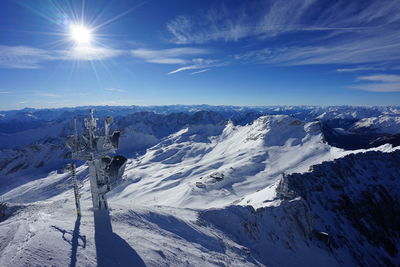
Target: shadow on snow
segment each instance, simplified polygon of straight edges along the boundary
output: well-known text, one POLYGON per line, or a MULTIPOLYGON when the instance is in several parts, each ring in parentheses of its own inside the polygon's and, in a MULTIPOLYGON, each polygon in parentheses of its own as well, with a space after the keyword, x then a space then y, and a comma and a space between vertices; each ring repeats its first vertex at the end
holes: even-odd
POLYGON ((95 239, 97 259, 97 266, 101 267, 110 266, 145 266, 145 264, 135 250, 123 239, 112 230, 111 219, 108 211, 98 210, 100 211, 94 211, 95 239))
POLYGON ((85 249, 86 245, 86 236, 84 235, 80 235, 79 230, 80 232, 80 222, 81 218, 82 217, 78 216, 75 222, 75 226, 73 231, 67 231, 60 228, 56 226, 51 227, 55 229, 62 233, 62 239, 70 244, 71 244, 71 251, 70 262, 69 266, 71 267, 75 267, 76 266, 77 258, 77 251, 79 246, 80 246, 85 249), (70 235, 72 236, 71 240, 66 239, 66 234, 70 235), (79 243, 79 240, 81 240, 82 244, 79 243))

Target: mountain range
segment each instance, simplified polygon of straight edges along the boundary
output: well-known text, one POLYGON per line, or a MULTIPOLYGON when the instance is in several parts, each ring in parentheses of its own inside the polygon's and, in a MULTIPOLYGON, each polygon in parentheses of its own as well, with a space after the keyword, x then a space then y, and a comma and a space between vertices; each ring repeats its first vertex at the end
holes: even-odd
POLYGON ((71 153, 65 143, 74 132, 74 119, 79 133, 83 133, 83 122, 89 107, 64 108, 44 110, 30 109, 0 112, 0 199, 8 205, 5 215, 0 220, 0 266, 142 266, 188 265, 208 266, 398 266, 400 262, 400 184, 400 107, 354 107, 348 106, 328 107, 292 106, 255 107, 174 105, 147 107, 135 106, 93 107, 100 121, 109 115, 115 117, 111 129, 121 131, 120 149, 116 152, 128 158, 124 179, 120 185, 108 194, 110 214, 98 216, 92 211, 88 169, 84 162, 77 161, 77 176, 82 185, 82 217, 77 219, 74 214, 74 202, 72 189, 65 186, 70 178, 70 174, 61 170, 71 161, 71 153))

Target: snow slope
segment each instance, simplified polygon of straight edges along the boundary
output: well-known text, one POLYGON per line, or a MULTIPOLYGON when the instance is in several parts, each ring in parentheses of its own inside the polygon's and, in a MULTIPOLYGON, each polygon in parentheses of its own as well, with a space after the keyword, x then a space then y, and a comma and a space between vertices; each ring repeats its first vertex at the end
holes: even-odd
MULTIPOLYGON (((339 196, 338 190, 349 192, 349 197, 354 203, 353 210, 366 204, 357 202, 358 195, 362 196, 371 184, 380 184, 381 188, 394 192, 397 185, 399 152, 388 153, 376 152, 372 155, 361 153, 351 156, 351 161, 346 157, 339 161, 314 167, 312 171, 287 177, 287 185, 274 190, 274 196, 264 195, 264 206, 254 210, 253 206, 231 205, 210 209, 200 207, 196 209, 158 205, 139 205, 115 199, 109 200, 112 207, 111 216, 107 213, 93 213, 89 207, 91 206, 87 181, 83 193, 86 197, 82 199, 83 213, 81 220, 74 217, 74 206, 71 189, 41 201, 31 198, 35 202, 12 206, 10 217, 0 223, 0 266, 7 266, 132 266, 163 266, 167 265, 214 266, 349 266, 368 265, 372 256, 374 265, 385 263, 399 264, 398 258, 388 257, 384 249, 373 245, 359 245, 357 238, 366 238, 348 221, 352 216, 341 214, 341 210, 332 209, 329 203, 339 196), (366 185, 356 184, 363 174, 358 170, 362 167, 368 177, 366 185), (349 235, 343 238, 335 220, 341 221, 346 220, 346 224, 340 223, 349 235), (330 237, 329 242, 320 238, 321 231, 329 232, 330 237), (328 184, 322 192, 319 188, 321 182, 328 184), (382 163, 385 167, 384 177, 379 171, 382 163), (339 183, 335 181, 338 174, 342 177, 339 183), (351 171, 352 166, 358 166, 355 171, 351 171), (304 192, 312 197, 305 197, 304 192)), ((45 183, 47 187, 51 182, 66 179, 65 175, 52 174, 44 182, 33 181, 28 187, 36 189, 37 195, 49 195, 50 191, 37 192, 45 183)), ((80 179, 86 180, 83 165, 78 171, 80 179)), ((400 240, 390 232, 392 240, 400 240)), ((392 194, 391 201, 400 201, 392 194)), ((14 191, 6 197, 21 193, 14 191)), ((391 205, 383 205, 390 211, 391 205)), ((382 206, 377 202, 374 207, 382 206)))
MULTIPOLYGON (((197 116, 177 114, 165 117, 147 113, 133 115, 139 120, 132 124, 132 118, 117 120, 116 124, 123 127, 124 146, 143 151, 141 155, 128 160, 125 182, 108 194, 111 213, 92 212, 87 168, 84 164, 78 167, 78 179, 83 183, 82 196, 83 217, 79 220, 74 216, 73 191, 59 186, 68 182, 69 175, 55 170, 51 172, 35 167, 46 156, 52 166, 62 166, 65 155, 61 143, 52 150, 50 145, 32 147, 20 154, 9 151, 7 156, 17 160, 4 165, 3 172, 15 171, 2 177, 16 180, 25 176, 23 182, 13 183, 3 180, 2 196, 10 205, 7 218, 0 221, 0 266, 143 266, 245 266, 356 266, 363 262, 362 257, 371 258, 376 265, 384 263, 398 263, 397 253, 389 257, 372 242, 367 250, 356 243, 358 238, 366 238, 347 220, 345 226, 352 236, 340 243, 340 228, 336 225, 347 215, 333 209, 324 200, 336 200, 331 193, 335 188, 335 176, 340 173, 342 193, 348 194, 351 200, 353 195, 362 195, 368 186, 356 186, 346 178, 362 181, 363 177, 371 184, 394 188, 398 187, 398 167, 391 157, 398 157, 398 149, 387 145, 367 150, 348 151, 330 146, 324 140, 320 122, 307 122, 290 115, 275 115, 261 116, 248 124, 228 122, 217 114, 200 112, 197 116), (300 185, 282 181, 282 173, 288 181, 305 179, 312 184, 314 179, 327 179, 330 188, 321 192, 308 184, 300 185), (332 235, 336 245, 327 244, 320 235, 325 231, 332 235), (145 146, 137 147, 137 140, 148 140, 145 146), (368 153, 375 153, 373 158, 367 157, 368 153), (309 191, 313 198, 303 194, 309 191), (337 220, 336 224, 330 222, 330 218, 337 220), (381 165, 385 172, 380 171, 381 165)), ((394 197, 388 206, 398 203, 399 199, 394 197)), ((353 201, 355 207, 365 203, 353 201)))
POLYGON ((155 146, 147 150, 145 154, 128 164, 126 173, 130 180, 114 194, 109 197, 121 201, 125 199, 135 199, 135 204, 165 205, 179 207, 217 207, 229 205, 246 195, 271 184, 284 172, 306 171, 310 165, 335 158, 342 153, 339 149, 333 148, 323 142, 318 123, 305 123, 289 116, 280 115, 260 117, 251 124, 242 126, 229 123, 222 129, 218 126, 207 125, 200 127, 186 128, 165 138, 155 146))
POLYGON ((354 129, 352 130, 357 130, 361 128, 368 128, 375 129, 377 132, 393 134, 397 134, 400 133, 400 116, 387 116, 381 115, 383 116, 375 117, 363 118, 356 122, 352 128, 354 129))

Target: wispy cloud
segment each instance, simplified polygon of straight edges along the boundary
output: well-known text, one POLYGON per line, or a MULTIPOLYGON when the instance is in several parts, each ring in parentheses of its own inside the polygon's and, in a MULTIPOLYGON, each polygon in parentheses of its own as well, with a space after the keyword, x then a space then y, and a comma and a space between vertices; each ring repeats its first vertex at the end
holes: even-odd
POLYGON ((26 46, 8 46, 0 45, 0 68, 36 69, 41 67, 41 64, 47 61, 62 60, 90 61, 97 60, 103 60, 122 55, 124 51, 112 49, 111 48, 87 46, 88 47, 75 47, 70 50, 47 50, 26 46))
POLYGON ((367 81, 371 83, 367 83, 357 84, 356 85, 350 86, 350 88, 355 89, 376 92, 400 92, 400 75, 386 74, 376 74, 378 75, 373 75, 363 76, 357 77, 357 81, 367 81))
POLYGON ((132 56, 142 59, 149 63, 166 64, 187 64, 191 60, 186 58, 188 57, 205 54, 209 53, 209 51, 205 49, 196 48, 190 47, 183 47, 181 48, 176 48, 156 50, 152 49, 136 49, 131 51, 132 56))
POLYGON ((74 47, 73 49, 60 52, 60 57, 65 60, 77 60, 88 61, 103 60, 115 57, 124 54, 124 51, 110 48, 103 47, 85 46, 77 46, 79 47, 74 47))
POLYGON ((45 93, 37 93, 37 95, 45 97, 53 98, 57 98, 62 97, 62 95, 53 93, 49 93, 43 92, 45 93))
POLYGON ((175 74, 182 71, 199 69, 203 69, 207 68, 220 66, 224 65, 224 63, 220 63, 216 60, 212 59, 196 58, 191 61, 192 64, 182 67, 176 69, 168 73, 168 75, 175 74))
MULTIPOLYGON (((52 60, 83 61, 89 61, 104 60, 130 53, 124 50, 118 50, 104 47, 86 46, 78 46, 68 50, 57 50, 49 51, 27 46, 0 46, 0 68, 16 68, 33 69, 40 68, 43 62, 52 60)), ((177 48, 156 50, 150 49, 138 49, 130 51, 131 55, 135 57, 140 58, 150 63, 163 64, 172 64, 177 65, 192 64, 197 59, 192 57, 210 53, 207 49, 188 47, 184 47, 182 48, 177 48)))
POLYGON ((363 84, 350 86, 349 88, 367 91, 374 92, 400 92, 400 83, 380 83, 376 84, 363 84))
POLYGON ((105 90, 113 92, 117 92, 122 93, 126 92, 126 90, 118 88, 105 88, 105 90))
POLYGON ((0 89, 0 94, 9 94, 10 92, 11 91, 3 90, 0 89))
POLYGON ((172 71, 167 74, 169 75, 173 74, 183 71, 188 70, 192 70, 202 68, 201 66, 191 65, 189 66, 181 67, 172 71))
POLYGON ((376 74, 378 75, 374 75, 362 76, 358 77, 357 80, 362 81, 366 81, 385 82, 400 82, 400 75, 388 74, 376 74))
POLYGON ((40 63, 44 61, 51 60, 55 57, 45 50, 31 47, 27 46, 8 46, 0 45, 0 68, 13 68, 32 69, 36 69, 40 67, 40 63))
MULTIPOLYGON (((245 39, 250 40, 269 39, 268 48, 251 50, 246 49, 235 55, 235 59, 241 61, 285 65, 334 64, 357 64, 400 61, 400 33, 398 25, 400 24, 400 4, 396 1, 385 0, 379 1, 365 0, 362 5, 345 0, 323 2, 315 0, 300 1, 296 0, 277 0, 275 1, 258 1, 251 4, 246 3, 240 8, 230 8, 225 6, 213 7, 208 10, 193 16, 180 15, 167 23, 166 27, 171 36, 171 41, 180 44, 208 43, 219 41, 231 42, 245 39), (278 37, 286 37, 292 33, 296 38, 286 39, 279 41, 278 37), (298 34, 311 31, 311 34, 298 34)), ((341 68, 341 72, 352 71, 348 68, 341 68)))
POLYGON ((396 52, 400 50, 400 34, 396 33, 390 34, 392 35, 371 37, 367 39, 361 37, 355 40, 345 40, 331 41, 324 45, 298 47, 300 46, 261 49, 247 52, 242 54, 235 55, 235 60, 249 61, 263 63, 286 65, 304 65, 327 64, 356 64, 369 63, 396 62, 400 60, 400 54, 396 52))
MULTIPOLYGON (((243 38, 252 37, 264 38, 273 37, 287 32, 310 31, 319 31, 324 32, 341 31, 350 32, 363 30, 368 26, 363 23, 365 20, 375 21, 383 17, 389 13, 398 17, 393 10, 388 9, 384 4, 371 4, 364 10, 343 0, 329 5, 320 2, 316 0, 301 1, 295 0, 277 0, 275 1, 256 1, 251 4, 247 3, 240 8, 233 9, 223 5, 209 9, 205 12, 199 13, 195 16, 179 15, 167 23, 166 28, 172 36, 172 41, 179 44, 198 43, 203 43, 220 40, 227 41, 236 41, 243 38), (306 20, 310 17, 314 17, 313 23, 306 20), (357 17, 353 14, 359 12, 357 17), (357 21, 361 19, 364 21, 357 21)), ((389 6, 395 6, 388 1, 389 6)))
POLYGON ((384 68, 368 66, 358 66, 360 67, 343 68, 336 69, 336 72, 340 72, 338 73, 345 72, 353 72, 370 71, 378 71, 385 70, 384 68))
POLYGON ((193 75, 203 73, 208 71, 211 69, 204 69, 202 70, 197 71, 190 73, 193 75))

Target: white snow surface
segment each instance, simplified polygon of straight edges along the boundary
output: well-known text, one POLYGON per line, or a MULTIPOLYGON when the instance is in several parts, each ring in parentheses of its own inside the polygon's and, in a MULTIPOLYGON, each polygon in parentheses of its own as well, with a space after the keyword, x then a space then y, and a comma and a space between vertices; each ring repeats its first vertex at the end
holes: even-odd
POLYGON ((376 129, 378 133, 379 132, 381 133, 398 134, 400 133, 400 116, 388 116, 382 115, 378 117, 373 117, 365 118, 361 119, 354 124, 353 129, 365 128, 369 128, 376 129))
POLYGON ((185 129, 169 136, 153 147, 147 150, 146 154, 127 165, 126 175, 131 178, 115 193, 111 193, 110 197, 120 202, 134 199, 135 204, 146 205, 164 205, 178 207, 199 208, 211 208, 226 206, 238 201, 243 197, 275 182, 282 172, 300 172, 307 171, 309 166, 326 160, 330 160, 345 154, 342 150, 331 147, 322 141, 322 137, 318 123, 304 123, 289 116, 262 116, 249 125, 243 126, 235 126, 230 122, 219 136, 209 136, 204 139, 206 129, 200 130, 185 129), (225 176, 220 182, 212 176, 225 176))
MULTIPOLYGON (((271 207, 280 207, 280 200, 276 199, 275 188, 282 173, 307 172, 312 165, 342 157, 351 153, 361 153, 367 150, 347 151, 330 146, 323 141, 319 122, 304 122, 287 115, 272 115, 258 118, 253 123, 243 126, 228 123, 222 131, 207 125, 185 128, 164 138, 139 157, 128 161, 125 181, 113 191, 109 193, 110 217, 106 214, 92 214, 87 167, 83 164, 78 169, 78 179, 83 182, 82 198, 83 216, 78 221, 74 214, 73 190, 57 187, 69 179, 69 175, 53 171, 45 177, 28 182, 3 194, 3 199, 10 203, 12 212, 9 218, 0 222, 0 266, 207 266, 259 266, 269 262, 268 266, 335 266, 339 264, 324 250, 299 238, 288 222, 284 221, 284 211, 290 207, 282 207, 269 214, 262 220, 279 235, 287 231, 288 235, 274 245, 262 243, 269 255, 255 255, 228 232, 224 231, 207 221, 215 209, 226 209, 226 213, 218 213, 219 224, 228 224, 241 216, 231 218, 231 213, 239 212, 241 206, 256 209, 271 207), (283 221, 275 221, 277 216, 283 221), (286 247, 289 242, 293 247, 286 247)), ((389 152, 398 149, 385 145, 371 150, 389 152)), ((132 138, 124 142, 135 142, 132 138)))

